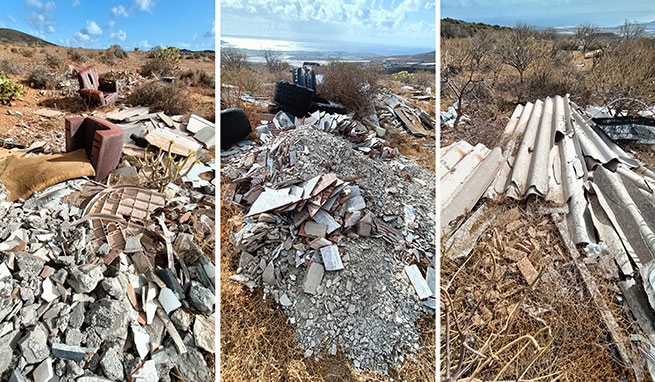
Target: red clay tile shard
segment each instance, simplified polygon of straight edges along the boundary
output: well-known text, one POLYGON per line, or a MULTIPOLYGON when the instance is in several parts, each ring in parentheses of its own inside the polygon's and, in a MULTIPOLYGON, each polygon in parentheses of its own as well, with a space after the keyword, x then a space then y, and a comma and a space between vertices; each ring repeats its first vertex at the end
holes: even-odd
POLYGON ((337 181, 337 177, 336 174, 332 173, 328 173, 328 174, 322 176, 320 181, 316 187, 311 194, 311 196, 314 196, 318 194, 337 181))

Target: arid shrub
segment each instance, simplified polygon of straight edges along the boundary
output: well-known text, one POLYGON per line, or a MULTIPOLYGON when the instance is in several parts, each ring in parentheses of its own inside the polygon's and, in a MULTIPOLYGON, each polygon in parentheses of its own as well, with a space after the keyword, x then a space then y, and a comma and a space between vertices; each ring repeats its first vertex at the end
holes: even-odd
POLYGON ((64 63, 61 57, 55 53, 46 52, 45 55, 45 60, 47 65, 51 68, 56 69, 60 69, 64 64, 64 63))
POLYGON ((111 55, 119 59, 124 59, 128 57, 128 53, 119 45, 113 45, 105 51, 107 55, 111 55))
POLYGON ((431 71, 419 70, 413 74, 412 83, 415 85, 420 86, 425 88, 430 87, 434 93, 436 87, 436 83, 435 72, 431 71))
POLYGON ((607 105, 613 102, 612 107, 618 111, 623 110, 634 111, 642 109, 642 105, 630 100, 634 97, 648 104, 655 104, 655 47, 652 42, 636 40, 631 40, 617 44, 605 50, 602 55, 596 61, 586 77, 585 85, 590 89, 594 97, 603 105, 607 105))
POLYGON ((221 71, 221 80, 222 84, 235 86, 241 90, 249 93, 253 95, 256 94, 261 90, 263 83, 261 76, 255 70, 248 68, 242 68, 240 69, 225 69, 221 71))
POLYGON ((68 49, 67 53, 70 59, 75 62, 81 63, 86 61, 87 59, 86 55, 79 49, 69 48, 71 49, 68 49))
POLYGON ((338 61, 331 61, 324 69, 324 73, 323 82, 317 86, 317 92, 322 96, 330 100, 341 103, 349 112, 353 112, 358 116, 363 116, 370 112, 372 107, 373 96, 376 91, 379 78, 380 68, 375 66, 363 67, 358 64, 338 61))
POLYGON ((4 59, 0 60, 0 72, 5 72, 3 73, 15 75, 24 73, 25 67, 25 66, 19 63, 14 62, 9 60, 10 59, 4 59))
POLYGON ((23 47, 20 51, 21 55, 22 55, 25 57, 33 57, 34 53, 32 49, 24 48, 23 47))
POLYGON ((10 79, 4 72, 0 71, 0 104, 7 104, 9 103, 21 95, 25 91, 22 85, 17 84, 10 79))
POLYGON ((187 85, 192 86, 198 87, 215 88, 215 76, 207 71, 197 69, 199 70, 188 70, 180 74, 179 78, 184 81, 187 85))
POLYGON ((178 69, 178 63, 181 56, 178 49, 174 47, 170 47, 165 49, 161 48, 157 50, 151 50, 149 54, 150 59, 141 68, 141 74, 146 77, 153 75, 162 77, 173 76, 178 69))
POLYGON ((15 47, 13 47, 9 50, 13 53, 19 53, 19 49, 15 47))
POLYGON ((154 110, 158 110, 170 115, 187 113, 191 108, 191 102, 185 88, 177 84, 159 81, 151 81, 137 87, 128 98, 128 103, 135 105, 147 106, 154 110))
POLYGON ((28 80, 29 86, 35 89, 54 89, 57 84, 56 74, 55 76, 48 68, 42 66, 38 66, 29 74, 28 80))

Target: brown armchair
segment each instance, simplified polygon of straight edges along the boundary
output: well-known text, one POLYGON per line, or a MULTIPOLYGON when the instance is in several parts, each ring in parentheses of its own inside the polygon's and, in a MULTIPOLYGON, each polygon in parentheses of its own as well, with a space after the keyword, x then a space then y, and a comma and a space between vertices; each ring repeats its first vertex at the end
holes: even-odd
POLYGON ((79 93, 85 101, 93 105, 99 105, 104 106, 116 102, 118 95, 118 90, 116 81, 102 78, 100 78, 96 69, 94 66, 89 66, 79 72, 78 78, 80 87, 79 93))

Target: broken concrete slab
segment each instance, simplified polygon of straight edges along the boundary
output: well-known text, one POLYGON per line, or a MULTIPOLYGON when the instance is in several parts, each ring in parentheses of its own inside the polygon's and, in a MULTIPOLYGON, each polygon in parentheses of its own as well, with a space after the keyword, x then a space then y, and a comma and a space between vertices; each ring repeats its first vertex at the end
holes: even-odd
POLYGON ((409 279, 412 285, 417 293, 420 300, 424 300, 433 295, 433 294, 426 280, 423 278, 417 265, 413 263, 413 265, 404 267, 405 272, 409 279))
POLYGON ((321 247, 320 251, 324 266, 326 271, 335 271, 340 270, 344 268, 339 251, 338 247, 335 245, 329 245, 331 246, 321 247))
POLYGON ((193 329, 195 340, 196 346, 205 350, 211 353, 215 353, 215 319, 212 317, 205 317, 201 315, 197 315, 195 321, 193 329))
POLYGON ((313 262, 310 266, 305 277, 305 280, 303 284, 303 292, 310 294, 316 294, 316 289, 320 284, 322 280, 325 270, 323 265, 319 263, 313 262))

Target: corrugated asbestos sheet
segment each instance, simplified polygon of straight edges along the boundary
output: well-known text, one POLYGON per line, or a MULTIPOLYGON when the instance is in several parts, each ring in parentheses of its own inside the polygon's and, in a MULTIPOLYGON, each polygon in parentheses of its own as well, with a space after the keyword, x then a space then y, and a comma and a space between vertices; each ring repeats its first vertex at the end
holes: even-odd
POLYGON ((482 145, 473 146, 463 140, 441 149, 441 229, 454 256, 459 257, 467 256, 486 227, 484 220, 476 231, 472 231, 472 226, 479 223, 487 205, 482 204, 465 223, 459 218, 472 210, 481 198, 501 200, 506 197, 529 202, 539 197, 567 211, 566 222, 569 230, 560 230, 567 245, 605 243, 624 277, 620 285, 627 302, 639 325, 648 338, 650 348, 655 350, 655 323, 651 313, 655 307, 655 174, 618 146, 576 105, 566 97, 557 96, 517 106, 504 131, 501 147, 490 149, 482 145))
POLYGON ((503 133, 502 148, 489 149, 482 145, 472 146, 463 140, 441 149, 441 229, 447 233, 451 222, 472 209, 481 197, 498 198, 505 196, 519 200, 541 198, 560 206, 568 205, 567 221, 574 243, 579 244, 603 242, 616 244, 617 249, 622 248, 626 256, 643 263, 655 258, 655 175, 617 145, 576 105, 566 97, 556 96, 517 106, 503 133))

